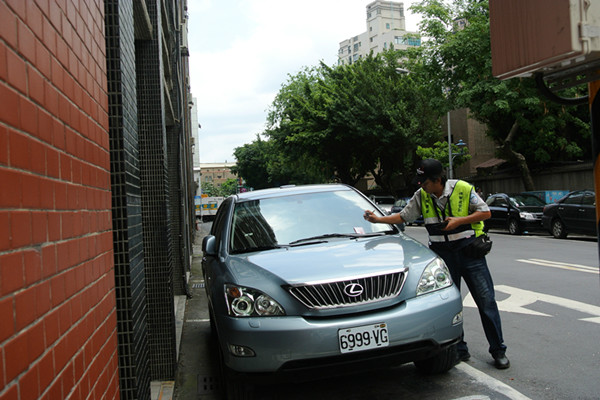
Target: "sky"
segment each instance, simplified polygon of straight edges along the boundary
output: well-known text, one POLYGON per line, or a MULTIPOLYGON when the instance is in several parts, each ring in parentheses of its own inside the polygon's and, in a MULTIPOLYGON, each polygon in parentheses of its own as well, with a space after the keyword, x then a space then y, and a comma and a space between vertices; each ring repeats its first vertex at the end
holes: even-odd
MULTIPOLYGON (((305 67, 316 66, 322 61, 331 66, 337 64, 337 55, 340 42, 366 31, 366 7, 372 0, 188 0, 189 29, 188 36, 190 55, 189 59, 191 92, 196 101, 198 111, 200 163, 235 162, 234 149, 256 140, 257 134, 264 132, 268 110, 279 90, 287 81, 289 75, 294 75, 305 67)), ((411 14, 408 8, 415 0, 404 0, 406 30, 417 31, 418 17, 411 14)))

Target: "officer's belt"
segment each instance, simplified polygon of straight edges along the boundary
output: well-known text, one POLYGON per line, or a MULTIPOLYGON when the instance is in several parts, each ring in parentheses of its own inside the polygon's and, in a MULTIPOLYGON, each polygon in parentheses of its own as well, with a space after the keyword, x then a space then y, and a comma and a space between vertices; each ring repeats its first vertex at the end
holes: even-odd
POLYGON ((429 235, 429 240, 432 242, 439 242, 454 241, 467 238, 472 236, 476 233, 471 229, 467 230, 469 231, 465 231, 446 235, 429 235))

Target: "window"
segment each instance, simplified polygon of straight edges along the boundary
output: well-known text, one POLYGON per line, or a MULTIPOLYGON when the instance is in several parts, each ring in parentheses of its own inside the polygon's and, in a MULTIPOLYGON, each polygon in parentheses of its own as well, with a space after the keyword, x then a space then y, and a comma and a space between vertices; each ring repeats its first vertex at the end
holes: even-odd
POLYGON ((584 195, 584 192, 579 192, 575 193, 566 198, 564 202, 566 204, 582 204, 584 195))
POLYGON ((390 29, 390 24, 388 23, 386 23, 386 29, 390 29))
POLYGON ((586 192, 585 196, 583 200, 583 204, 586 205, 594 205, 595 207, 595 194, 591 192, 586 192))
POLYGON ((359 49, 359 45, 360 44, 356 43, 354 45, 354 50, 356 53, 359 49))
POLYGON ((395 44, 399 44, 411 46, 420 46, 421 44, 421 39, 419 38, 409 37, 395 36, 394 38, 394 42, 395 44))

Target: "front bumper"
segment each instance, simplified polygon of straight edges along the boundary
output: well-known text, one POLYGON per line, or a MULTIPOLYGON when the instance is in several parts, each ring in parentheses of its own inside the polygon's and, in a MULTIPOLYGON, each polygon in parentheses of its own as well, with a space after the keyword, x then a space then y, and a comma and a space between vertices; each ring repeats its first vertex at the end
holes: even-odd
POLYGON ((462 332, 462 321, 452 325, 453 318, 462 311, 461 295, 453 285, 452 287, 410 299, 396 306, 372 312, 335 318, 311 319, 295 316, 260 318, 234 318, 227 316, 217 317, 217 328, 225 362, 228 367, 239 372, 250 373, 313 370, 324 367, 351 365, 372 361, 393 361, 398 364, 431 357, 448 346, 456 342, 462 332), (341 354, 338 342, 338 330, 386 322, 388 328, 389 346, 373 350, 341 354), (251 357, 243 357, 235 356, 228 351, 228 344, 250 348, 256 355, 251 357))
POLYGON ((542 224, 542 220, 541 219, 529 220, 523 220, 523 218, 520 222, 520 226, 523 231, 540 231, 544 229, 542 224))

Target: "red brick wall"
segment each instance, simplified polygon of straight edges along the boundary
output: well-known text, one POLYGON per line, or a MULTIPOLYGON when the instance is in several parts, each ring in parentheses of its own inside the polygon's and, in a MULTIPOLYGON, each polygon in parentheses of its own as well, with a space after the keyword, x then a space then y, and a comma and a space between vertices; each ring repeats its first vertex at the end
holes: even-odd
POLYGON ((0 0, 0 400, 13 399, 119 398, 115 297, 112 248, 108 121, 104 27, 104 6, 102 0, 0 0))

